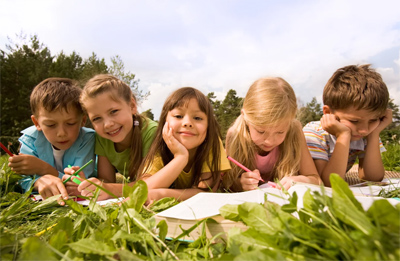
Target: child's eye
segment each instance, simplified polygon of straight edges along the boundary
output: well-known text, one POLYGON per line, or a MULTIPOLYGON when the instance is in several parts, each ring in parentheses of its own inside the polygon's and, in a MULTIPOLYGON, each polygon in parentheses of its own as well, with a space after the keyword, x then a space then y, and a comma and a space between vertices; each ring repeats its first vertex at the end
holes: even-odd
POLYGON ((374 119, 370 120, 371 123, 373 123, 378 121, 378 119, 374 119))
POLYGON ((356 120, 349 120, 349 122, 354 123, 358 123, 358 121, 356 120))
POLYGON ((114 110, 113 110, 109 113, 111 114, 115 114, 119 111, 116 109, 114 110))
POLYGON ((100 120, 100 117, 95 117, 91 119, 92 122, 96 122, 96 121, 100 120))
POLYGON ((257 133, 262 134, 266 133, 264 132, 266 131, 258 131, 257 129, 257 133))
POLYGON ((55 127, 55 124, 46 124, 45 126, 49 128, 51 128, 55 127))
POLYGON ((72 126, 76 125, 78 123, 74 122, 72 123, 67 123, 67 125, 72 126))
POLYGON ((200 121, 204 119, 200 117, 194 117, 195 120, 200 121))
POLYGON ((184 118, 183 117, 182 115, 176 115, 173 117, 180 119, 184 118))
POLYGON ((278 132, 276 133, 278 134, 284 134, 284 132, 282 131, 278 132))

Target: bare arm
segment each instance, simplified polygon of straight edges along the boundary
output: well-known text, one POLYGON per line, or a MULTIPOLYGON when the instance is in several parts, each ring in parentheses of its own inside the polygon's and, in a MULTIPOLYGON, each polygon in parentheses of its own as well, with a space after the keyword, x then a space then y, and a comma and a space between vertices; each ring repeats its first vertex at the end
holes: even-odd
POLYGON ((349 153, 351 137, 351 130, 346 126, 338 121, 333 114, 325 114, 321 119, 321 123, 324 130, 333 135, 336 136, 336 141, 335 148, 333 152, 329 161, 315 160, 315 164, 325 186, 331 186, 329 179, 331 173, 335 173, 339 175, 344 179, 346 171, 349 153))
POLYGON ((15 172, 19 174, 31 175, 36 174, 41 176, 46 175, 51 175, 57 177, 59 176, 58 170, 46 162, 34 156, 20 153, 19 155, 15 155, 9 158, 9 162, 8 166, 15 172))
POLYGON ((379 144, 379 136, 380 132, 388 126, 392 121, 392 110, 387 109, 384 116, 381 120, 379 125, 367 136, 367 144, 364 158, 360 159, 359 168, 359 175, 360 179, 372 181, 380 181, 383 179, 385 172, 381 156, 379 144))
POLYGON ((149 189, 163 188, 167 188, 177 179, 179 175, 188 163, 189 157, 189 152, 173 135, 172 129, 168 125, 167 121, 163 129, 163 138, 171 152, 173 153, 174 157, 169 163, 153 175, 145 175, 144 181, 146 182, 149 189))
POLYGON ((115 169, 106 156, 99 156, 98 159, 98 179, 103 181, 106 183, 115 183, 116 181, 115 169))

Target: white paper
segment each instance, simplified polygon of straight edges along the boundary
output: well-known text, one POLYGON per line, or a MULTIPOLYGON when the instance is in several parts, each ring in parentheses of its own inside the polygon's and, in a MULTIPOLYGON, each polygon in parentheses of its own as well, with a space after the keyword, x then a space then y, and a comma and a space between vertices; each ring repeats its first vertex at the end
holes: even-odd
POLYGON ((188 220, 192 220, 201 219, 214 216, 219 214, 219 209, 226 204, 234 204, 238 205, 247 202, 264 203, 265 192, 269 201, 272 201, 277 203, 288 202, 287 200, 280 198, 286 196, 280 190, 268 188, 269 189, 259 189, 245 192, 235 193, 211 193, 203 192, 199 193, 187 200, 182 202, 177 205, 157 214, 159 216, 179 219, 188 220), (277 197, 270 194, 272 194, 279 196, 277 197))

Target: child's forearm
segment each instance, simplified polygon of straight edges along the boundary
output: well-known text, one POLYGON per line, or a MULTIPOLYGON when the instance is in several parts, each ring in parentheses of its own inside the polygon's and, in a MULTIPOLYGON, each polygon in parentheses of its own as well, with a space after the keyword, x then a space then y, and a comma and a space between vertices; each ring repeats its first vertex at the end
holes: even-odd
POLYGON ((147 184, 149 190, 150 189, 163 188, 167 188, 177 179, 179 175, 188 163, 188 158, 184 156, 178 156, 173 159, 165 166, 156 173, 144 179, 147 184))
POLYGON ((334 150, 330 159, 326 164, 324 168, 320 173, 325 186, 331 186, 329 178, 332 173, 336 173, 344 179, 347 167, 349 153, 350 143, 350 137, 346 137, 340 138, 338 136, 335 146, 334 150))
POLYGON ((185 189, 168 189, 165 188, 161 189, 154 189, 153 191, 149 191, 149 200, 155 201, 166 197, 172 197, 179 201, 183 201, 201 192, 205 192, 203 190, 195 188, 185 189), (157 193, 152 193, 152 192, 156 192, 157 193))
POLYGON ((362 166, 364 176, 360 176, 360 180, 361 179, 372 181, 380 181, 383 179, 385 172, 382 160, 380 151, 379 136, 372 135, 367 137, 367 145, 364 158, 362 161, 362 166))

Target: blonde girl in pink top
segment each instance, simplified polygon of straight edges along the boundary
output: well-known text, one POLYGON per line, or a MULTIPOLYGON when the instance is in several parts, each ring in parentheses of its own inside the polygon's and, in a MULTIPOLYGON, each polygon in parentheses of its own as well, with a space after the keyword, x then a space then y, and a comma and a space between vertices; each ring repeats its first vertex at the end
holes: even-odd
POLYGON ((262 78, 253 83, 249 89, 244 100, 241 114, 235 121, 228 131, 225 144, 227 154, 241 163, 252 171, 246 172, 234 164, 231 164, 232 170, 223 177, 224 188, 235 191, 243 191, 255 189, 264 182, 273 181, 279 181, 286 190, 296 182, 319 184, 321 181, 307 147, 300 122, 296 119, 297 105, 295 93, 292 88, 284 79, 277 77, 271 78, 262 78))

